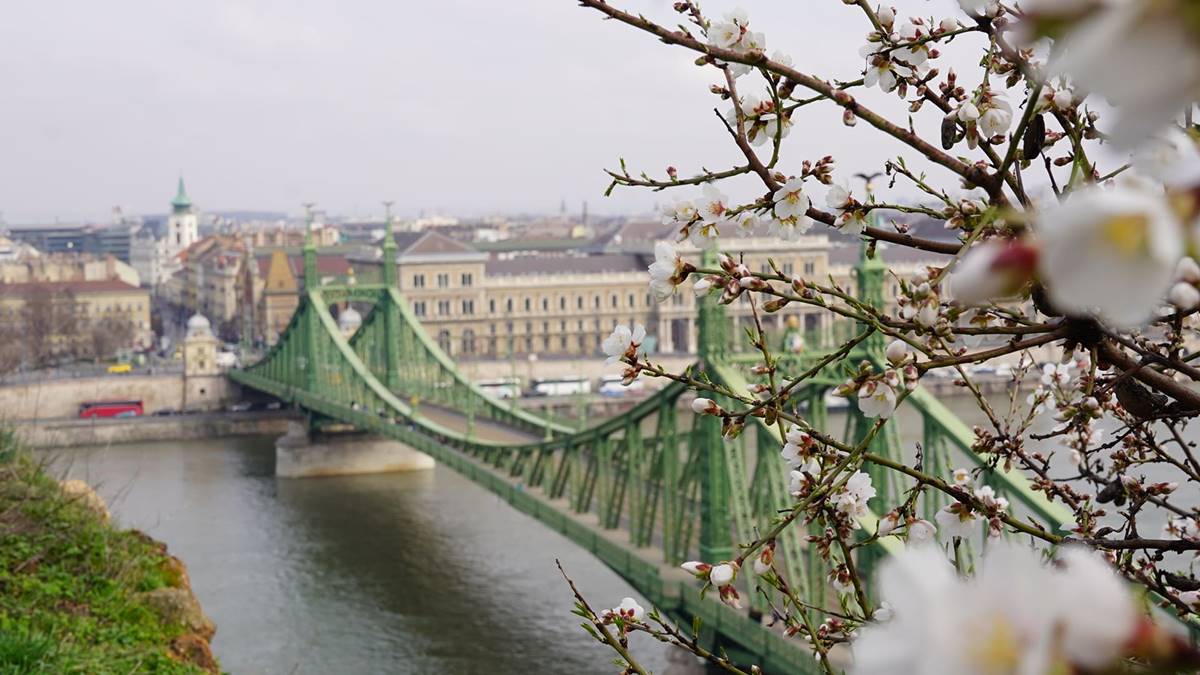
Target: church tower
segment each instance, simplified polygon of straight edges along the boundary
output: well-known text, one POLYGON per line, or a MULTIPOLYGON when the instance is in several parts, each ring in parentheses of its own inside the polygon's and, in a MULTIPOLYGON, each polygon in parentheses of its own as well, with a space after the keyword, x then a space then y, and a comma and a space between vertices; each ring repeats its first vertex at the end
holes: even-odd
POLYGON ((183 177, 180 175, 176 197, 171 202, 172 212, 168 218, 165 246, 169 258, 192 245, 198 238, 198 215, 192 201, 186 192, 183 177))

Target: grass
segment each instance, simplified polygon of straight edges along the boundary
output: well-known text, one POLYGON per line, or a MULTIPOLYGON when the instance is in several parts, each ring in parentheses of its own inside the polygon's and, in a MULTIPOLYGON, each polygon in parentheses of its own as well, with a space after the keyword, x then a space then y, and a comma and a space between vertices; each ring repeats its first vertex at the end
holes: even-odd
POLYGON ((138 532, 117 530, 77 500, 66 496, 41 466, 21 450, 11 431, 0 428, 0 675, 35 673, 170 673, 202 673, 195 665, 177 662, 168 655, 170 642, 187 630, 181 625, 166 625, 136 594, 178 583, 178 574, 161 547, 138 532))

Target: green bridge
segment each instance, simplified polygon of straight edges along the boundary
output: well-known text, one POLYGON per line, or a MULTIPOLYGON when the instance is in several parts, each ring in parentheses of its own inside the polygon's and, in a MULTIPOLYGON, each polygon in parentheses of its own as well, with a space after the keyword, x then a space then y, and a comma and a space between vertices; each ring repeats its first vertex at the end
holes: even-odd
MULTIPOLYGON (((679 399, 690 395, 686 387, 674 382, 638 403, 628 412, 581 429, 538 416, 485 395, 428 336, 398 290, 394 240, 390 233, 383 241, 382 284, 320 285, 311 233, 304 248, 304 291, 286 332, 259 362, 229 375, 240 384, 271 395, 305 412, 313 428, 338 422, 393 439, 432 456, 593 553, 665 613, 687 625, 699 618, 702 640, 709 648, 724 649, 736 663, 758 663, 767 673, 817 673, 818 667, 801 637, 786 638, 779 627, 769 627, 769 596, 757 590, 752 568, 745 565, 736 582, 749 607, 738 611, 718 601, 715 593, 700 597, 698 581, 677 567, 686 560, 723 561, 737 556, 737 543, 751 541, 792 505, 778 429, 758 422, 735 439, 723 439, 718 418, 692 415, 679 399), (349 300, 373 306, 354 335, 343 337, 329 306, 349 300)), ((954 467, 985 465, 971 450, 972 430, 920 387, 903 404, 921 412, 924 470, 946 477, 954 467)), ((694 369, 733 391, 746 392, 749 361, 733 353, 722 307, 711 298, 700 303, 700 352, 694 369)), ((806 547, 804 527, 788 527, 778 541, 777 563, 809 603, 836 608, 824 561, 806 547)), ((826 393, 844 380, 843 361, 883 363, 882 335, 869 336, 841 361, 832 362, 796 393, 796 401, 816 428, 827 428, 826 393)), ((984 479, 1024 512, 1053 528, 1071 517, 1069 511, 1049 503, 1020 476, 989 469, 984 479)), ((863 255, 857 267, 858 296, 877 307, 883 306, 884 265, 863 255)), ((803 353, 780 356, 782 372, 800 373, 834 352, 829 345, 812 345, 803 353)), ((904 547, 896 537, 889 537, 857 550, 857 566, 869 572, 880 558, 904 547)), ((878 495, 872 504, 891 504, 906 487, 895 473, 871 468, 878 495)), ((872 441, 871 452, 899 460, 907 459, 893 420, 872 441)), ((860 441, 872 424, 850 404, 843 440, 860 441)), ((928 518, 945 504, 944 497, 929 494, 920 508, 928 518)), ((875 514, 863 518, 864 532, 875 532, 875 514)))

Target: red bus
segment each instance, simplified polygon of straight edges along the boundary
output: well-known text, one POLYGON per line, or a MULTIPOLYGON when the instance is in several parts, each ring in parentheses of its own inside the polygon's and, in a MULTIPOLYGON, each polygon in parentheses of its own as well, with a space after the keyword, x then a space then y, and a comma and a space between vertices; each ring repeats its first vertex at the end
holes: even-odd
POLYGON ((140 416, 144 414, 143 404, 141 400, 117 400, 113 401, 95 401, 82 403, 79 408, 79 418, 107 417, 129 417, 140 416))

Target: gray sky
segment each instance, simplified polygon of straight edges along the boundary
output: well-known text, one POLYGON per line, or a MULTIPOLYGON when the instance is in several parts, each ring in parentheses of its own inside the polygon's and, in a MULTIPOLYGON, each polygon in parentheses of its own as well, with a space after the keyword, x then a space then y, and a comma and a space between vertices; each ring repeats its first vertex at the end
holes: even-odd
MULTIPOLYGON (((0 134, 0 209, 9 223, 105 218, 114 204, 132 213, 163 212, 173 194, 177 172, 183 171, 193 198, 202 209, 265 209, 298 212, 300 202, 313 200, 332 213, 365 215, 378 212, 379 199, 395 199, 400 213, 439 212, 468 215, 522 210, 553 212, 564 198, 574 211, 585 198, 594 214, 645 210, 665 197, 623 189, 605 200, 603 169, 623 155, 632 167, 658 172, 673 163, 684 173, 703 165, 716 170, 738 161, 736 151, 711 113, 717 99, 706 91, 716 71, 692 66, 692 56, 579 7, 571 0, 339 0, 213 0, 198 2, 64 0, 9 4, 0 28, 0 134)), ((742 0, 754 29, 767 31, 769 50, 784 49, 809 71, 852 80, 862 66, 857 54, 867 27, 859 13, 839 0, 742 0)), ((835 153, 849 172, 881 158, 878 133, 846 133, 833 107, 816 105, 801 118, 787 145, 797 172, 800 159, 835 153)), ((674 23, 668 0, 614 0, 614 4, 674 23)), ((954 3, 942 0, 898 0, 901 9, 928 14, 954 3)), ((709 1, 705 9, 717 16, 738 3, 709 1)), ((903 123, 903 106, 892 100, 886 109, 903 123)))

